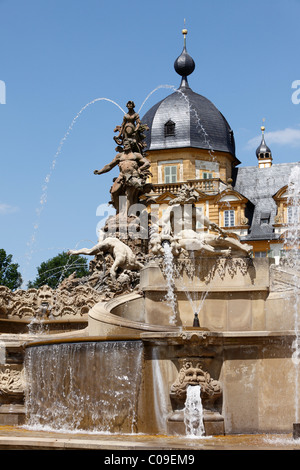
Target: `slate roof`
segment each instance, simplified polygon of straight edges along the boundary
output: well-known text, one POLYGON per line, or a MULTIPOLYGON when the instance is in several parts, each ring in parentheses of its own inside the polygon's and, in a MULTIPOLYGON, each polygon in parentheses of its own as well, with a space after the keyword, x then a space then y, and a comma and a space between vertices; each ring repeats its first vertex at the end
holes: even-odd
POLYGON ((190 147, 219 151, 227 152, 235 156, 235 143, 233 133, 226 119, 210 100, 192 91, 190 87, 182 85, 179 89, 156 104, 141 118, 142 123, 149 125, 149 130, 146 134, 147 150, 157 150, 190 147), (165 137, 164 126, 170 120, 175 123, 175 136, 171 136, 165 137))
POLYGON ((277 212, 277 207, 273 197, 277 192, 281 188, 288 184, 289 178, 293 167, 300 165, 299 161, 292 163, 288 163, 274 164, 270 167, 266 168, 260 168, 257 166, 235 168, 233 177, 234 181, 233 183, 234 189, 246 197, 251 203, 248 208, 248 212, 246 215, 249 219, 251 226, 248 236, 244 238, 245 240, 276 239, 279 235, 274 233, 273 225, 275 216, 277 212), (264 221, 269 218, 269 222, 264 224, 264 221))

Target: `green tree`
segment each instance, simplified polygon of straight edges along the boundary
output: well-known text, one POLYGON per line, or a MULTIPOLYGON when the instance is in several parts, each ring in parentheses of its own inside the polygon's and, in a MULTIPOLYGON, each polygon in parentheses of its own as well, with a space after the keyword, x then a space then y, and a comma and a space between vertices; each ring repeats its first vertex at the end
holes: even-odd
POLYGON ((67 252, 63 252, 43 263, 37 268, 38 274, 36 278, 33 282, 29 281, 28 286, 30 288, 38 288, 43 285, 47 285, 55 290, 61 282, 75 272, 78 279, 85 276, 89 273, 87 259, 81 256, 70 256, 67 252))
POLYGON ((18 270, 19 266, 17 263, 12 263, 12 255, 10 254, 7 255, 5 249, 0 249, 0 285, 5 286, 13 290, 18 289, 22 284, 22 279, 21 274, 18 270))

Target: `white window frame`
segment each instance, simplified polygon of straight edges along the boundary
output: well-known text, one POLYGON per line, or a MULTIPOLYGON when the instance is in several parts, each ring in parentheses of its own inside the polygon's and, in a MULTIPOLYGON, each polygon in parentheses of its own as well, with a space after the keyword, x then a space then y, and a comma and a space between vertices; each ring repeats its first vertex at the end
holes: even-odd
POLYGON ((224 227, 231 227, 235 226, 235 211, 231 209, 229 210, 225 210, 224 213, 224 227))
POLYGON ((164 180, 165 184, 169 184, 176 183, 177 181, 177 165, 166 165, 164 168, 164 180))

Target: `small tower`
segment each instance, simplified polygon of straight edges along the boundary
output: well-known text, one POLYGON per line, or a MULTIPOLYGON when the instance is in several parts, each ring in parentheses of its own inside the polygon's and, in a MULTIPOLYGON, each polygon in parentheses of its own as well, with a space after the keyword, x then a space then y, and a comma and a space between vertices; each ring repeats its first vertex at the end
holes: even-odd
POLYGON ((258 160, 258 164, 259 168, 264 168, 271 167, 272 165, 272 154, 270 149, 267 145, 266 146, 264 132, 265 134, 265 127, 261 125, 262 137, 261 142, 259 146, 256 150, 256 155, 258 160))

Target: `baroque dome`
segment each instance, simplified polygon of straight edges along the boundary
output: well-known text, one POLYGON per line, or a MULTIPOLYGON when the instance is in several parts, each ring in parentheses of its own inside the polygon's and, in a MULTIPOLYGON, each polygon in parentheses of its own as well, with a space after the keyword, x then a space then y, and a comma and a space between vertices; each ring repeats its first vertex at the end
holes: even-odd
POLYGON ((195 64, 193 60, 186 50, 186 43, 184 40, 184 47, 182 53, 176 60, 174 64, 175 71, 182 77, 181 83, 179 88, 167 97, 156 104, 142 117, 141 121, 149 126, 149 130, 146 134, 147 150, 154 150, 171 149, 189 147, 231 153, 235 158, 235 144, 233 132, 226 119, 210 100, 201 95, 194 92, 189 86, 187 78, 195 69, 195 64))

